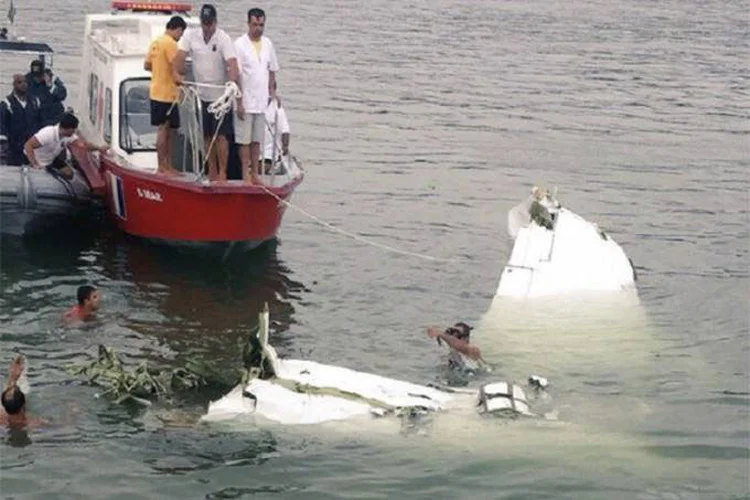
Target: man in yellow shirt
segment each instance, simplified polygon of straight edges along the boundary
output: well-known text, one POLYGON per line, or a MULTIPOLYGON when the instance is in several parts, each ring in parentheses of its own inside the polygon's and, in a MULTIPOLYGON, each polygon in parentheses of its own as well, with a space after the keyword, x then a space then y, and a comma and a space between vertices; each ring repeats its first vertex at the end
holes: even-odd
POLYGON ((179 16, 173 16, 167 23, 165 33, 151 43, 144 65, 144 69, 152 73, 149 91, 151 110, 151 124, 158 127, 156 144, 158 164, 157 173, 172 175, 179 173, 171 164, 172 140, 172 130, 180 127, 180 121, 178 105, 179 95, 179 86, 184 81, 173 63, 178 51, 178 42, 187 27, 185 20, 179 16))

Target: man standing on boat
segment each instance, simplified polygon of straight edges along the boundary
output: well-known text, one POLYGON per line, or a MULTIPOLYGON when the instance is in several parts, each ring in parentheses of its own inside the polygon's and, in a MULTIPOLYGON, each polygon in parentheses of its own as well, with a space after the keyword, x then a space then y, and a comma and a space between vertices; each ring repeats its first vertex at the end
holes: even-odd
POLYGON ((58 124, 46 126, 40 130, 27 141, 24 146, 24 151, 32 167, 41 169, 45 168, 53 171, 68 179, 72 179, 74 174, 72 168, 66 163, 66 148, 72 145, 82 147, 89 151, 98 151, 104 155, 108 150, 108 146, 97 146, 78 137, 75 133, 79 124, 78 118, 71 113, 65 113, 58 124))
POLYGON ((272 97, 265 111, 265 119, 270 133, 265 134, 265 138, 263 150, 263 155, 264 171, 268 173, 280 156, 286 156, 289 154, 290 134, 290 128, 285 109, 275 91, 276 82, 274 82, 274 97, 272 97))
MULTIPOLYGON (((14 74, 13 79, 13 92, 0 102, 0 152, 5 152, 4 161, 7 165, 19 166, 29 163, 24 154, 24 145, 29 138, 41 128, 41 113, 40 102, 38 98, 29 96, 27 90, 28 86, 24 74, 14 74)), ((0 164, 4 159, 0 158, 0 164)))
POLYGON ((149 93, 151 109, 151 124, 158 127, 156 144, 158 165, 157 173, 175 175, 180 174, 172 165, 171 155, 172 149, 172 130, 180 127, 180 119, 178 106, 179 96, 179 87, 182 83, 183 79, 174 62, 178 52, 178 43, 188 25, 181 16, 173 16, 167 23, 165 33, 153 41, 150 46, 144 64, 144 69, 152 74, 149 89, 149 93))
POLYGON ((234 124, 235 142, 240 145, 240 155, 243 181, 256 184, 260 184, 259 167, 261 154, 260 147, 263 142, 265 125, 265 111, 275 92, 275 73, 280 69, 274 47, 270 39, 263 34, 266 17, 263 9, 253 8, 248 11, 248 33, 236 39, 234 43, 241 75, 242 97, 237 106, 237 119, 234 124))
POLYGON ((212 4, 204 4, 200 12, 201 28, 188 30, 178 43, 179 50, 175 62, 178 72, 185 75, 185 60, 189 54, 192 58, 192 67, 194 79, 198 84, 210 85, 214 87, 198 87, 198 94, 201 100, 203 133, 208 163, 208 174, 210 181, 226 180, 228 155, 228 136, 232 134, 233 128, 232 113, 227 113, 219 123, 213 114, 208 112, 208 106, 222 95, 227 78, 240 86, 238 66, 233 42, 224 30, 217 27, 217 10, 212 4))
POLYGON ((31 71, 26 76, 29 96, 38 98, 41 104, 41 118, 42 122, 40 126, 54 125, 58 122, 65 111, 63 103, 67 96, 67 89, 59 77, 55 76, 49 68, 45 68, 44 62, 40 60, 33 60, 30 67, 31 71))

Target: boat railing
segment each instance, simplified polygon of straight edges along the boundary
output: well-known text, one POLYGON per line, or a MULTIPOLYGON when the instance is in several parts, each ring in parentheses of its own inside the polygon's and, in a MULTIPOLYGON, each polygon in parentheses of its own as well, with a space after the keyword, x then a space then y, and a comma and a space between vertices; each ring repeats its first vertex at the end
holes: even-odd
MULTIPOLYGON (((187 81, 183 85, 179 104, 181 121, 180 134, 179 157, 175 159, 175 166, 184 172, 191 172, 195 177, 195 181, 201 183, 207 183, 206 169, 207 159, 205 154, 206 146, 212 147, 218 133, 213 136, 210 144, 205 144, 203 133, 203 103, 199 96, 198 89, 203 87, 223 90, 223 94, 209 105, 207 111, 215 116, 219 123, 234 112, 234 102, 239 95, 239 89, 232 81, 220 86, 187 81)), ((275 182, 277 174, 287 173, 291 175, 288 162, 278 154, 282 147, 280 135, 277 128, 276 116, 273 122, 269 122, 264 116, 266 129, 266 133, 270 133, 273 147, 272 161, 270 173, 272 186, 275 182)), ((261 144, 261 155, 264 156, 264 145, 261 144)), ((265 162, 262 156, 260 161, 265 162)))
POLYGON ((181 121, 179 133, 180 137, 179 154, 175 165, 180 171, 194 173, 196 182, 205 182, 205 175, 203 165, 205 163, 204 144, 202 129, 202 104, 196 93, 190 91, 186 86, 179 104, 179 110, 181 121))
MULTIPOLYGON (((284 169, 283 158, 277 153, 284 148, 281 142, 281 138, 278 133, 278 100, 277 102, 277 110, 274 116, 273 122, 269 122, 266 115, 264 113, 264 119, 266 127, 266 132, 270 132, 271 136, 272 144, 271 169, 271 184, 274 185, 276 174, 281 172, 284 169)), ((265 169, 265 144, 261 146, 262 160, 264 164, 261 168, 265 169)))

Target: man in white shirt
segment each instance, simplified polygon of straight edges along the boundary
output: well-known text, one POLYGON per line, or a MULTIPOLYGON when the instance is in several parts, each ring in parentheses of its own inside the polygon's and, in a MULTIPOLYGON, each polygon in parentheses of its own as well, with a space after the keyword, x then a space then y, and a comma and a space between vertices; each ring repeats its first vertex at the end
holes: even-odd
MULTIPOLYGON (((201 28, 190 28, 179 41, 179 49, 175 62, 178 72, 185 74, 185 61, 189 54, 192 59, 192 70, 196 83, 218 86, 224 86, 228 79, 240 85, 237 61, 233 42, 223 29, 217 28, 217 10, 212 4, 204 4, 201 9, 200 14, 201 28)), ((198 87, 198 94, 201 100, 203 133, 208 163, 208 174, 210 181, 226 180, 228 153, 228 137, 233 131, 233 118, 231 113, 227 113, 219 123, 214 115, 208 112, 208 106, 222 95, 223 88, 198 87)))
POLYGON ((260 146, 263 141, 265 128, 265 111, 274 92, 275 86, 275 73, 280 69, 274 47, 269 37, 262 36, 266 18, 263 10, 258 8, 248 10, 248 33, 235 40, 235 48, 241 76, 242 92, 242 105, 237 107, 237 119, 234 124, 235 142, 240 145, 240 155, 243 181, 260 185, 259 171, 261 151, 260 146))
POLYGON ((73 179, 73 169, 66 162, 66 148, 72 145, 83 147, 88 151, 98 151, 103 154, 108 151, 108 146, 96 146, 78 137, 75 133, 79 123, 78 118, 71 113, 65 113, 57 125, 50 125, 43 128, 25 142, 24 151, 32 167, 52 169, 58 172, 67 179, 73 179))
POLYGON ((274 162, 282 156, 286 156, 289 154, 290 134, 290 128, 285 109, 282 105, 278 96, 274 96, 265 111, 265 119, 268 127, 266 131, 263 150, 264 168, 266 173, 270 172, 274 162))

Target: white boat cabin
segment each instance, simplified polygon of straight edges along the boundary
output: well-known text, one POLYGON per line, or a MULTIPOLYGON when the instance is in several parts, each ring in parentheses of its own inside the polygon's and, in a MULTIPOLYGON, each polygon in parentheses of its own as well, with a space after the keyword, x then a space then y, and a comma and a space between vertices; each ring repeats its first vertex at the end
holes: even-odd
MULTIPOLYGON (((89 141, 108 144, 116 157, 126 159, 129 167, 152 172, 156 170, 156 127, 151 126, 149 92, 150 73, 144 70, 144 60, 152 40, 163 33, 169 19, 176 14, 185 14, 191 9, 190 5, 176 3, 114 2, 112 12, 108 14, 94 14, 86 16, 82 58, 78 113, 81 131, 89 141)), ((188 27, 199 26, 198 18, 185 17, 188 27)))

